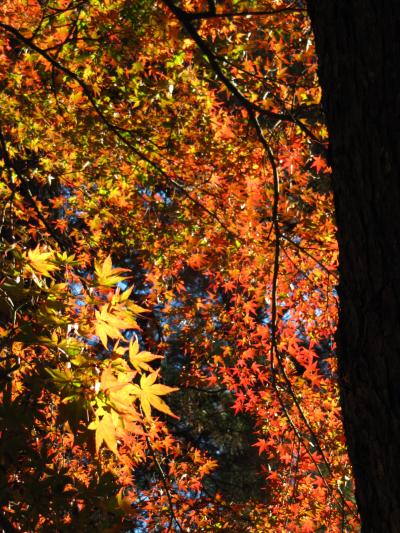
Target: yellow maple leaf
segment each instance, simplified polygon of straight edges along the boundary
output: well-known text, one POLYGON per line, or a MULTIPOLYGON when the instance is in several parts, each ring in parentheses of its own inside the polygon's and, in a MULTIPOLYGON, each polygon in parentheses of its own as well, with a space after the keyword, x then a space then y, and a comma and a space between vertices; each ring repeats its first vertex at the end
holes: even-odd
POLYGON ((137 323, 130 315, 127 311, 119 311, 114 309, 107 304, 104 304, 101 309, 95 311, 95 333, 100 339, 104 347, 107 348, 107 338, 109 337, 113 339, 123 339, 121 332, 121 330, 130 329, 137 327, 137 323))
POLYGON ((112 262, 110 254, 104 261, 102 264, 100 261, 95 261, 95 272, 97 280, 98 285, 105 286, 112 286, 117 284, 117 283, 126 279, 126 275, 122 276, 120 274, 124 273, 129 271, 129 269, 123 268, 112 268, 112 262))
POLYGON ((126 304, 130 311, 135 315, 139 315, 144 312, 149 312, 149 310, 142 307, 131 301, 127 301, 126 304))
POLYGON ((29 252, 22 254, 27 263, 27 266, 34 274, 47 277, 51 277, 50 273, 60 268, 51 261, 54 259, 54 254, 52 251, 48 252, 41 250, 39 244, 35 249, 27 251, 29 252))
POLYGON ((117 305, 123 303, 126 305, 130 304, 128 300, 132 292, 134 287, 132 286, 122 292, 118 288, 113 296, 111 301, 112 305, 117 305))
POLYGON ((101 380, 100 387, 106 394, 108 397, 113 410, 120 415, 130 415, 131 419, 135 419, 135 412, 133 402, 137 395, 136 387, 132 384, 131 380, 135 377, 136 372, 119 372, 116 376, 112 367, 108 367, 103 372, 100 379, 101 380))
POLYGON ((134 341, 131 340, 129 346, 129 360, 135 369, 141 374, 144 369, 144 371, 153 372, 153 368, 147 363, 156 359, 162 359, 162 356, 155 355, 149 352, 145 351, 139 352, 139 343, 137 339, 134 341))
POLYGON ((130 300, 128 300, 133 290, 133 286, 128 288, 128 289, 121 293, 118 287, 116 291, 111 300, 111 304, 114 306, 118 306, 119 304, 123 304, 135 317, 143 313, 149 312, 149 310, 142 307, 130 300))
POLYGON ((101 389, 107 393, 114 392, 118 391, 127 385, 130 384, 132 379, 136 374, 135 372, 128 372, 120 373, 116 376, 111 365, 103 370, 100 379, 101 389))
POLYGON ((134 515, 136 512, 136 508, 132 505, 132 501, 127 497, 123 495, 123 489, 121 489, 118 493, 116 497, 116 502, 121 511, 128 515, 134 515))
POLYGON ((112 417, 110 413, 105 413, 99 421, 98 419, 95 436, 96 446, 97 453, 104 441, 106 445, 114 454, 118 455, 118 451, 116 433, 116 428, 113 421, 112 417))
POLYGON ((151 409, 154 408, 175 418, 179 418, 170 410, 169 406, 159 397, 178 390, 177 388, 155 383, 158 376, 158 371, 157 371, 147 375, 143 374, 140 381, 140 388, 138 385, 134 385, 135 389, 135 393, 139 396, 142 408, 146 418, 151 419, 151 409))

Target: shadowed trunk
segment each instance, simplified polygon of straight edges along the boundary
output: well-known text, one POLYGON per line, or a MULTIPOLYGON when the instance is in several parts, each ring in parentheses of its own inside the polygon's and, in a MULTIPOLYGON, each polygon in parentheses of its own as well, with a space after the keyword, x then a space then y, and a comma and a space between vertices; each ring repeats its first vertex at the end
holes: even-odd
POLYGON ((356 494, 364 532, 384 533, 400 532, 400 117, 400 2, 393 0, 307 0, 315 37, 323 99, 330 137, 330 163, 333 168, 333 182, 340 253, 340 319, 337 333, 342 407, 350 457, 356 482, 356 494))

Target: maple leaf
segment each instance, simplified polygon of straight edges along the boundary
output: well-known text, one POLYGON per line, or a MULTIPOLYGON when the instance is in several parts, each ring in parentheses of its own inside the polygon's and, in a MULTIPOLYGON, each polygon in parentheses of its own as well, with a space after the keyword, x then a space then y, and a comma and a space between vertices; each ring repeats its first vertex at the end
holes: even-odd
POLYGON ((158 356, 146 351, 139 352, 139 343, 137 339, 134 341, 131 340, 129 346, 129 360, 135 369, 141 374, 144 369, 144 371, 153 372, 153 368, 147 363, 156 359, 162 359, 162 356, 158 356))
POLYGON ((116 502, 118 506, 124 514, 130 515, 134 515, 136 511, 134 506, 133 506, 131 501, 128 497, 124 497, 123 494, 123 490, 121 489, 118 493, 116 497, 116 502))
POLYGON ((321 380, 321 376, 319 374, 318 361, 314 361, 310 358, 304 365, 305 366, 305 370, 303 376, 311 381, 312 385, 318 386, 321 380))
POLYGON ((140 381, 140 387, 136 385, 135 389, 137 396, 139 396, 142 408, 146 418, 151 419, 151 409, 154 408, 175 418, 178 418, 170 409, 168 405, 159 397, 178 390, 177 388, 155 383, 158 376, 158 371, 157 371, 147 375, 143 374, 140 381))
POLYGON ((320 169, 325 169, 327 166, 326 160, 320 156, 316 156, 315 158, 314 156, 314 161, 311 166, 311 168, 316 168, 317 173, 318 173, 322 170, 320 169))
POLYGON ((199 473, 200 477, 203 477, 209 474, 213 471, 218 467, 218 462, 215 460, 208 459, 204 464, 199 467, 199 473))
POLYGON ((51 261, 54 257, 54 253, 52 252, 41 251, 39 244, 34 250, 28 250, 28 252, 23 254, 23 256, 27 263, 27 265, 33 273, 38 275, 47 277, 51 277, 50 273, 59 269, 60 268, 51 261))
POLYGON ((205 258, 204 254, 194 253, 188 259, 188 264, 191 268, 196 269, 200 269, 201 267, 205 262, 205 258))
POLYGON ((137 323, 127 312, 115 314, 111 306, 111 313, 109 304, 104 304, 99 311, 95 310, 95 333, 100 339, 104 347, 107 348, 107 343, 108 337, 115 339, 123 339, 121 332, 121 330, 130 329, 137 327, 137 323))
POLYGON ((268 444, 266 440, 265 439, 261 439, 259 438, 256 443, 251 446, 253 446, 258 447, 258 451, 259 455, 260 455, 268 450, 268 444))
POLYGON ((109 287, 117 284, 117 283, 126 279, 126 276, 119 275, 129 271, 129 269, 123 268, 112 268, 112 262, 110 254, 104 261, 102 264, 100 261, 95 261, 95 273, 98 285, 103 286, 109 287))
MULTIPOLYGON (((116 429, 111 414, 106 412, 95 424, 96 433, 95 434, 96 449, 97 453, 98 453, 103 441, 107 446, 114 454, 118 455, 118 451, 116 433, 116 429)), ((91 425, 90 429, 93 429, 93 426, 91 425)))
POLYGON ((316 530, 315 525, 311 518, 307 517, 302 521, 301 528, 301 532, 304 533, 312 533, 316 530))
POLYGON ((251 314, 249 313, 256 315, 257 313, 257 309, 259 308, 259 304, 253 300, 250 300, 243 303, 243 308, 246 314, 251 314))
POLYGON ((67 384, 71 382, 72 378, 72 373, 68 369, 64 372, 58 369, 45 368, 46 372, 52 377, 55 383, 62 384, 67 384))
POLYGON ((142 307, 135 303, 131 301, 127 301, 126 304, 127 308, 135 315, 139 315, 144 312, 149 312, 149 310, 142 307))
POLYGON ((131 384, 131 379, 137 374, 133 372, 120 372, 116 377, 111 365, 103 370, 100 380, 101 388, 103 390, 107 393, 114 393, 120 390, 126 386, 131 384))
MULTIPOLYGON (((105 392, 109 400, 109 404, 112 408, 115 415, 116 412, 120 417, 120 419, 124 419, 125 424, 134 420, 138 420, 138 415, 134 407, 133 403, 137 396, 137 385, 132 384, 132 379, 138 374, 135 372, 123 371, 119 372, 115 375, 113 367, 109 365, 102 373, 100 380, 100 389, 105 392)), ((114 360, 112 364, 116 364, 114 360)), ((127 363, 122 360, 125 364, 127 363)))

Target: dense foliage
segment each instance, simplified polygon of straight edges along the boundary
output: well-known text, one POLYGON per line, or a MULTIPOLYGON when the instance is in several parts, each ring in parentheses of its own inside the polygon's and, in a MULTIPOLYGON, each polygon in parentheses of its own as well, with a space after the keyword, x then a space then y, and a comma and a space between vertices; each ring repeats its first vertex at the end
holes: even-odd
POLYGON ((7 531, 291 531, 356 531, 358 524, 338 402, 334 335, 337 313, 335 289, 337 255, 329 170, 325 157, 327 135, 321 114, 313 41, 303 2, 279 0, 153 2, 149 0, 4 0, 0 7, 0 185, 1 277, 0 282, 1 502, 0 526, 7 531))

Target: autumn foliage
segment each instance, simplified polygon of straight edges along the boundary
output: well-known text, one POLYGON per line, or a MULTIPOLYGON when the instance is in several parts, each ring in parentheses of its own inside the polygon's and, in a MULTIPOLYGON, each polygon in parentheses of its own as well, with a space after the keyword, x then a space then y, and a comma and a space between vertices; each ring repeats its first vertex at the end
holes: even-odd
POLYGON ((303 3, 280 0, 210 1, 90 0, 4 0, 0 7, 0 264, 0 333, 1 527, 7 531, 241 531, 322 532, 357 531, 358 524, 339 408, 334 337, 337 313, 336 286, 337 249, 326 152, 327 132, 323 122, 310 24, 303 3), (247 450, 241 473, 260 489, 230 491, 223 486, 233 449, 247 450))

